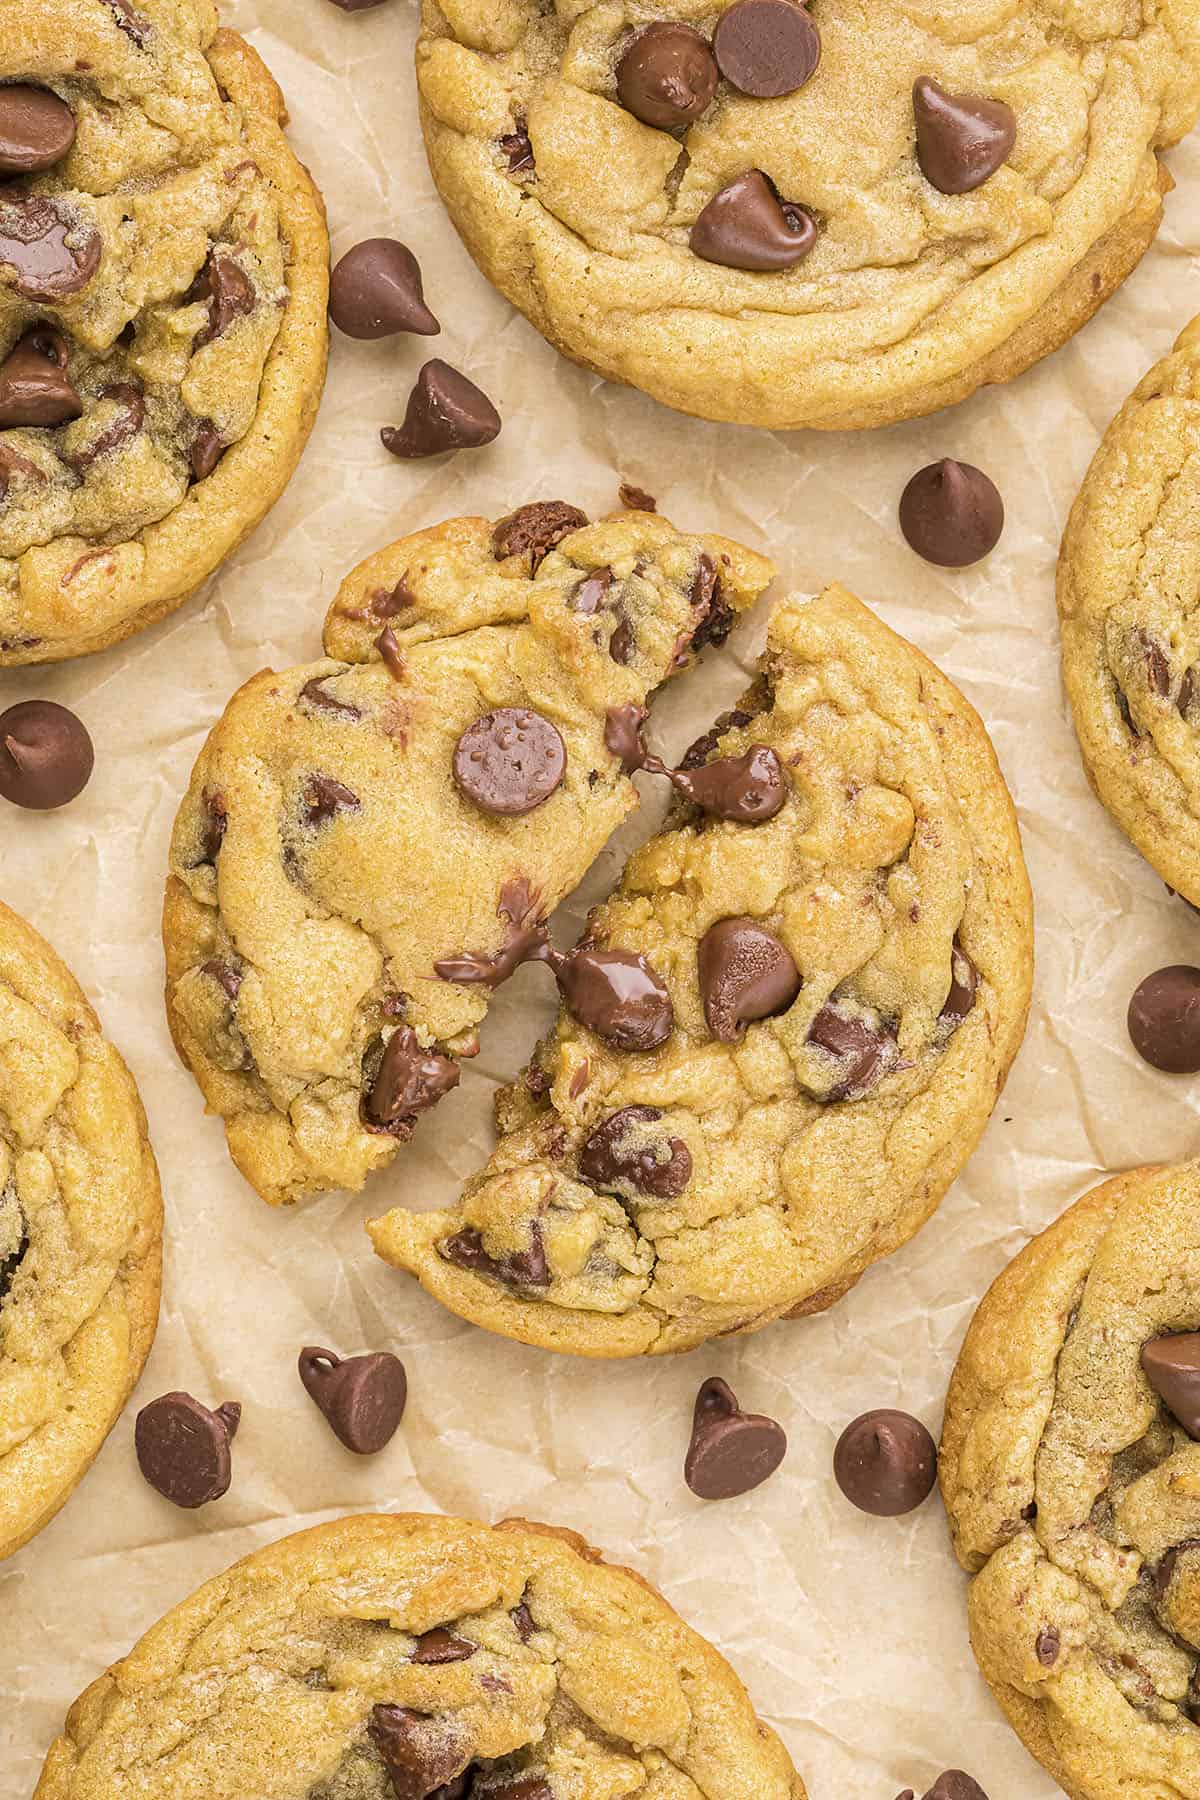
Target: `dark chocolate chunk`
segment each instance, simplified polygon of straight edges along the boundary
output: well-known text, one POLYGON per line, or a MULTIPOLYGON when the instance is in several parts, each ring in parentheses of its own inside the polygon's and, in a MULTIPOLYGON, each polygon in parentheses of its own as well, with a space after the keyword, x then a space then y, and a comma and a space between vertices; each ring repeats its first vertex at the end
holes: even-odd
POLYGON ((781 1014, 791 1006, 801 989, 801 977, 791 954, 774 934, 746 916, 719 920, 705 933, 697 948, 698 977, 706 1021, 715 1038, 732 1043, 741 1037, 748 1023, 781 1014))
POLYGON ((517 120, 514 131, 499 138, 499 146, 507 164, 507 172, 512 175, 530 172, 534 170, 535 160, 525 120, 522 116, 517 120))
POLYGON ((939 1016, 940 1023, 954 1031, 974 1008, 979 978, 977 968, 955 938, 951 953, 951 980, 948 994, 939 1016))
POLYGON ((684 1466, 686 1484, 700 1499, 719 1500, 741 1495, 761 1485, 780 1466, 787 1449, 787 1436, 778 1422, 761 1415, 743 1413, 732 1390, 722 1378, 712 1376, 701 1385, 695 1404, 692 1436, 684 1466))
POLYGON ((55 702, 36 700, 17 703, 0 715, 0 797, 29 810, 50 810, 69 803, 85 788, 94 768, 94 747, 85 726, 71 711, 55 702))
POLYGON ((817 1045, 839 1059, 842 1064, 841 1075, 823 1097, 828 1102, 859 1098, 877 1084, 895 1063, 896 1043, 890 1032, 830 1001, 818 1011, 810 1028, 808 1041, 817 1045))
POLYGON ((899 519, 902 533, 911 548, 925 560, 937 566, 960 568, 977 562, 994 548, 1002 533, 1005 514, 1001 495, 989 477, 973 465, 946 459, 920 469, 907 484, 900 500, 899 519))
POLYGON ((495 440, 501 429, 501 417, 483 391, 463 374, 441 359, 432 359, 423 366, 409 397, 404 423, 399 427, 385 426, 380 433, 385 449, 400 459, 418 459, 463 449, 483 447, 495 440))
POLYGON ((485 1249, 481 1232, 472 1227, 464 1228, 438 1245, 439 1254, 447 1261, 465 1270, 491 1277, 510 1287, 538 1289, 549 1286, 551 1277, 540 1222, 533 1220, 530 1227, 530 1244, 526 1250, 494 1257, 485 1249))
POLYGON ((476 1643, 457 1637, 444 1627, 435 1627, 421 1635, 417 1641, 412 1660, 417 1665, 440 1666, 469 1659, 477 1653, 479 1647, 476 1643))
POLYGON ((757 98, 779 97, 796 91, 808 81, 818 66, 821 50, 820 34, 804 6, 794 0, 736 0, 722 15, 714 32, 713 49, 722 76, 741 92, 757 98))
POLYGON ((670 1036, 674 1023, 673 1007, 666 985, 642 954, 584 945, 552 963, 565 1006, 579 1022, 622 1051, 643 1052, 659 1047, 670 1036))
POLYGON ((188 459, 194 481, 202 481, 212 474, 219 463, 226 448, 213 422, 208 419, 197 420, 188 453, 188 459))
POLYGON ((185 1392, 176 1391, 154 1400, 138 1413, 135 1426, 135 1450, 142 1475, 153 1488, 177 1506, 193 1509, 223 1496, 229 1488, 232 1471, 230 1445, 240 1423, 241 1405, 228 1401, 213 1412, 185 1392))
POLYGON ((1015 142, 1016 120, 1013 110, 1005 103, 978 96, 951 94, 930 77, 922 75, 913 85, 917 161, 928 182, 944 195, 960 195, 979 187, 1006 162, 1015 142))
POLYGON ((480 717, 460 735, 453 757, 453 773, 460 790, 483 811, 496 816, 521 816, 542 804, 561 785, 566 769, 566 751, 561 735, 550 721, 529 708, 501 708, 480 717))
POLYGON ((395 1800, 431 1800, 438 1790, 461 1773, 470 1759, 458 1746, 458 1738, 439 1720, 397 1705, 377 1704, 372 1707, 368 1728, 369 1735, 379 1752, 389 1777, 395 1800))
POLYGON ((361 709, 351 703, 339 699, 324 685, 332 676, 318 676, 307 681, 300 690, 298 699, 318 711, 352 720, 362 719, 361 709))
POLYGON ((343 1359, 327 1349, 311 1346, 301 1350, 298 1365, 301 1382, 341 1442, 356 1455, 371 1455, 383 1449, 394 1435, 403 1417, 407 1396, 406 1371, 397 1357, 388 1352, 376 1352, 343 1359))
POLYGON ((1035 1645, 1035 1653, 1040 1664, 1044 1667, 1052 1667, 1058 1658, 1061 1646, 1061 1639, 1058 1630, 1053 1627, 1042 1628, 1038 1634, 1035 1645))
POLYGON ((43 323, 26 332, 19 340, 0 367, 0 428, 23 427, 51 427, 79 417, 84 409, 82 399, 67 374, 68 349, 65 337, 56 327, 43 323))
POLYGON ((686 1188, 692 1174, 692 1159, 686 1143, 680 1137, 646 1133, 642 1128, 662 1119, 660 1108, 631 1104, 613 1112, 593 1128, 578 1154, 578 1174, 583 1181, 601 1191, 623 1186, 656 1199, 676 1198, 686 1188))
POLYGON ((623 106, 646 125, 668 131, 683 127, 701 116, 714 97, 718 83, 718 67, 707 38, 688 25, 661 20, 635 32, 616 65, 617 92, 623 106))
POLYGON ((523 1644, 529 1644, 537 1628, 528 1604, 523 1600, 512 1609, 510 1615, 513 1621, 518 1637, 523 1644))
POLYGON ((497 561, 515 555, 529 555, 531 573, 535 573, 545 556, 565 538, 588 523, 587 515, 568 503, 559 501, 531 502, 497 522, 492 532, 492 549, 497 561))
POLYGON ((460 1082, 461 1068, 455 1059, 422 1047, 413 1028, 402 1025, 387 1040, 379 1066, 363 1106, 368 1124, 388 1131, 431 1109, 460 1082))
POLYGON ((11 194, 0 186, 0 272, 8 270, 14 291, 27 300, 53 302, 83 290, 98 270, 102 251, 101 235, 87 218, 70 210, 67 204, 40 194, 11 194))
POLYGON ((1191 1438, 1200 1439, 1200 1332, 1188 1332, 1153 1338, 1143 1345, 1140 1358, 1141 1366, 1151 1386, 1167 1409, 1191 1438))
POLYGON ((833 1456, 836 1483, 849 1501, 863 1512, 883 1517, 899 1516, 913 1510, 926 1499, 936 1480, 936 1445, 923 1423, 903 1411, 879 1409, 858 1416, 841 1434, 833 1456))
POLYGON ((781 200, 767 176, 757 168, 735 179, 711 198, 691 228, 689 240, 693 254, 709 262, 746 271, 769 271, 789 268, 809 254, 816 242, 817 230, 813 217, 799 204, 781 200))
POLYGON ((0 175, 30 174, 53 167, 67 155, 74 142, 76 131, 75 117, 70 107, 54 93, 44 88, 22 83, 0 85, 0 175))
POLYGON ((337 815, 346 812, 358 812, 361 808, 361 801, 356 794, 337 779, 321 773, 314 773, 309 779, 304 791, 300 812, 301 823, 310 828, 317 828, 327 823, 337 815))
POLYGON ((347 335, 361 340, 376 340, 400 333, 437 335, 441 326, 424 301, 421 271, 415 255, 402 243, 392 238, 372 238, 355 245, 338 261, 331 274, 329 310, 335 324, 347 335))
POLYGON ((1200 968, 1188 965, 1168 965, 1145 977, 1135 990, 1127 1010, 1127 1030, 1136 1050, 1152 1067, 1175 1074, 1200 1072, 1200 968))

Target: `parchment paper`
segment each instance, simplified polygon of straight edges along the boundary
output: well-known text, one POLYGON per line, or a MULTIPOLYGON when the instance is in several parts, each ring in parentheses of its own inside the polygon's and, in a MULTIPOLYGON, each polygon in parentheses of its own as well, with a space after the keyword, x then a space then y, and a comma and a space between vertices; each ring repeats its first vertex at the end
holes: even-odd
MULTIPOLYGON (((328 388, 313 440, 287 494, 247 547, 175 618, 102 656, 52 670, 0 674, 0 706, 42 695, 75 707, 95 735, 98 771, 79 802, 49 817, 2 809, 0 890, 67 958, 140 1081, 168 1208, 162 1328, 138 1396, 64 1513, 0 1571, 0 1800, 27 1800, 67 1703, 162 1612, 237 1557, 290 1531, 354 1509, 434 1509, 488 1518, 518 1513, 572 1527, 642 1571, 728 1656, 786 1741, 816 1800, 886 1800, 954 1765, 971 1771, 994 1800, 1047 1800, 1058 1791, 1019 1747, 977 1676, 966 1639, 963 1586, 936 1497, 904 1521, 870 1521, 843 1502, 830 1475, 835 1436, 860 1409, 899 1404, 938 1428, 946 1380, 975 1302, 1010 1255, 1104 1171, 1192 1154, 1200 1143, 1196 1081, 1155 1074, 1132 1054, 1122 1021, 1132 986, 1159 964, 1200 959, 1200 924, 1141 860, 1087 790, 1061 692, 1052 570, 1067 509, 1108 417, 1200 304, 1200 154, 1194 142, 1175 152, 1165 232, 1122 292, 1067 348, 1021 380, 928 421, 867 435, 775 434, 692 422, 569 366, 493 293, 463 251, 433 192, 421 151, 411 70, 414 0, 348 16, 322 0, 234 0, 224 17, 251 37, 290 97, 293 140, 327 196, 335 256, 366 235, 397 234, 418 254, 443 336, 357 345, 335 335, 328 388), (722 530, 770 553, 783 571, 775 594, 842 579, 954 677, 985 717, 1018 803, 1038 913, 1036 1000, 1024 1048, 982 1145, 931 1224, 830 1313, 676 1359, 595 1365, 529 1350, 467 1327, 374 1257, 360 1223, 392 1203, 441 1204, 486 1154, 493 1085, 516 1072, 551 1011, 547 985, 527 969, 496 997, 480 1058, 406 1151, 364 1195, 273 1213, 243 1183, 166 1034, 158 922, 170 824, 201 740, 232 691, 256 670, 315 658, 326 602, 354 562, 400 533, 461 512, 497 516, 529 498, 570 498, 594 515, 615 506, 619 478, 643 485, 681 527, 722 530), (245 1404, 230 1494, 194 1516, 175 1510, 142 1483, 132 1453, 134 1407, 173 1387, 245 1404), (991 472, 1009 506, 1002 545, 976 570, 943 575, 906 550, 894 522, 898 494, 916 467, 948 453, 991 472), (714 1506, 693 1499, 680 1474, 693 1398, 710 1371, 787 1427, 791 1450, 780 1472, 755 1494, 714 1506), (375 1460, 344 1453, 300 1388, 294 1359, 309 1341, 346 1353, 391 1346, 407 1363, 411 1397, 401 1433, 375 1460), (465 368, 502 410, 503 435, 490 450, 405 466, 382 452, 377 428, 398 420, 420 361, 433 352, 465 368)), ((654 719, 660 742, 678 750, 738 692, 761 635, 763 608, 732 644, 663 696, 654 719)), ((577 917, 612 882, 629 845, 658 822, 653 795, 570 908, 577 917)))

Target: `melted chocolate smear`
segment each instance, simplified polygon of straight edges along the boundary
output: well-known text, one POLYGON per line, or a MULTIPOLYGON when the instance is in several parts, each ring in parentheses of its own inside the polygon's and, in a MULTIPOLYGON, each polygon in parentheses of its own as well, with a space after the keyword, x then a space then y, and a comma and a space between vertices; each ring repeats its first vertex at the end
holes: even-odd
POLYGON ((386 626, 374 642, 381 660, 394 680, 403 682, 406 672, 406 665, 396 637, 390 626, 386 626))
POLYGON ((756 745, 739 757, 719 758, 692 771, 681 769, 666 772, 678 791, 710 816, 737 823, 760 824, 776 816, 785 803, 787 787, 783 766, 776 752, 769 747, 756 745))
POLYGON ((685 1190, 692 1173, 692 1159, 686 1144, 678 1136, 660 1136, 652 1144, 637 1143, 647 1135, 637 1128, 656 1123, 663 1117, 659 1108, 631 1104, 611 1114, 594 1128, 580 1150, 577 1170, 582 1181, 604 1192, 625 1185, 638 1193, 658 1199, 675 1198, 685 1190))
POLYGON ((440 979, 466 985, 481 984, 494 988, 508 979, 523 962, 537 958, 546 950, 548 941, 545 918, 541 911, 541 898, 524 876, 504 884, 496 911, 505 928, 505 941, 497 953, 463 952, 459 957, 435 961, 435 972, 440 979))
POLYGON ((896 1055, 895 1039, 889 1032, 843 1010, 835 1002, 827 1002, 818 1012, 809 1031, 809 1040, 840 1060, 843 1066, 841 1076, 822 1098, 827 1102, 861 1098, 883 1078, 894 1064, 896 1055))
POLYGON ((674 1027, 673 1005, 665 983, 641 953, 582 945, 565 955, 547 949, 541 953, 554 972, 565 1006, 580 1023, 620 1050, 634 1053, 651 1051, 666 1041, 674 1027))
POLYGON ((362 717, 360 709, 350 703, 339 700, 325 688, 324 683, 330 676, 314 677, 304 684, 300 691, 299 699, 307 703, 315 709, 331 715, 357 720, 362 717))
POLYGON ((459 1083, 461 1072, 458 1061, 434 1050, 423 1048, 411 1027, 401 1025, 388 1041, 371 1087, 364 1101, 363 1110, 368 1126, 395 1133, 397 1127, 408 1128, 416 1117, 432 1108, 459 1083))
POLYGON ((481 1233, 473 1227, 465 1228, 438 1246, 439 1254, 450 1263, 465 1270, 493 1278, 510 1287, 538 1289, 548 1287, 551 1280, 540 1221, 534 1220, 530 1226, 530 1243, 528 1249, 494 1258, 485 1250, 481 1233))
MULTIPOLYGON (((48 478, 36 464, 7 445, 0 444, 0 504, 6 499, 10 481, 16 474, 23 474, 44 483, 48 478)), ((3 648, 11 648, 15 640, 4 640, 3 648)))
POLYGON ((647 715, 647 709, 635 703, 628 703, 607 709, 605 728, 605 745, 608 750, 621 761, 623 772, 627 775, 646 767, 648 755, 642 736, 642 731, 647 715))
POLYGON ((248 315, 255 310, 256 298, 253 283, 230 254, 214 249, 203 268, 185 297, 189 301, 207 300, 209 307, 209 322, 197 334, 193 341, 193 351, 222 336, 236 317, 248 315))

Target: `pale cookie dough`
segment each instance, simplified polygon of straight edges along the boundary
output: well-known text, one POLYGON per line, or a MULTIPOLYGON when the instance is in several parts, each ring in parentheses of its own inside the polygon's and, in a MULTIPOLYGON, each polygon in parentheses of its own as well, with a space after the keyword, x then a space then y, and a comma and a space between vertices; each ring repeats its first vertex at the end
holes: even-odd
POLYGON ((974 1577, 967 1595, 972 1643, 983 1672, 1023 1743, 1075 1800, 1196 1800, 1200 1793, 1200 1562, 1200 1447, 1159 1400, 1140 1366, 1144 1345, 1200 1328, 1200 1163, 1134 1171, 1092 1189, 1018 1255, 986 1295, 970 1327, 949 1392, 941 1454, 941 1484, 959 1558, 974 1577))
POLYGON ((1164 880, 1193 904, 1200 905, 1200 324, 1197 319, 1183 331, 1172 353, 1150 371, 1108 428, 1071 513, 1059 561, 1058 592, 1065 680, 1086 772, 1102 803, 1164 880))
POLYGON ((280 495, 299 458, 315 415, 326 368, 328 243, 320 197, 283 139, 284 105, 277 86, 249 44, 218 25, 212 0, 24 0, 4 10, 0 78, 57 95, 74 117, 74 145, 52 167, 7 179, 0 189, 0 632, 0 664, 39 663, 96 651, 159 619, 190 595, 257 524, 280 495))
POLYGON ((65 1503, 98 1452, 141 1372, 155 1332, 159 1306, 162 1214, 157 1170, 147 1139, 145 1117, 132 1079, 74 979, 48 945, 23 921, 0 903, 0 1560, 41 1530, 65 1503))
POLYGON ((461 985, 436 965, 473 957, 481 975, 502 979, 529 930, 574 887, 638 797, 604 735, 608 707, 641 702, 764 590, 773 572, 766 560, 721 537, 684 535, 656 514, 630 512, 593 524, 566 503, 544 502, 499 521, 458 519, 400 540, 349 575, 326 618, 326 661, 253 678, 231 701, 201 754, 175 828, 164 922, 171 1028, 211 1107, 223 1116, 234 1161, 265 1199, 278 1203, 331 1187, 358 1188, 412 1132, 414 1120, 458 1080, 458 1059, 475 1055, 490 984, 461 985), (557 745, 558 765, 539 764, 530 779, 559 776, 526 811, 506 816, 486 810, 468 790, 489 768, 459 753, 461 736, 504 708, 531 717, 541 747, 557 745))
POLYGON ((35 1800, 323 1800, 619 1800, 805 1800, 805 1789, 776 1734, 758 1720, 730 1666, 637 1575, 607 1564, 575 1534, 517 1520, 493 1528, 445 1517, 411 1515, 350 1517, 285 1539, 239 1563, 183 1601, 76 1702, 46 1762, 35 1800))
POLYGON ((812 0, 822 57, 810 80, 781 98, 753 98, 723 79, 697 120, 675 133, 643 123, 619 101, 615 71, 634 28, 680 20, 711 39, 727 0, 554 0, 425 0, 417 62, 425 135, 433 174, 454 222, 486 276, 567 356, 670 405, 705 417, 775 427, 866 427, 928 412, 1019 373, 1065 341, 1124 279, 1153 240, 1170 180, 1157 156, 1193 126, 1200 103, 1199 0, 874 0, 812 0), (926 75, 954 94, 1003 102, 1015 116, 1015 145, 1001 167, 970 193, 943 193, 924 177, 915 155, 913 82, 926 75), (704 260, 690 248, 690 229, 717 193, 756 170, 816 223, 815 247, 793 267, 757 272, 704 260))
MULTIPOLYGON (((614 1048, 565 1010, 524 1079, 501 1104, 502 1141, 455 1211, 389 1213, 369 1226, 377 1250, 459 1315, 523 1342, 595 1357, 669 1352, 832 1304, 876 1261, 906 1241, 934 1209, 982 1133, 1023 1033, 1033 968, 1031 899, 1012 804, 981 721, 947 678, 843 589, 832 587, 815 600, 787 599, 772 616, 761 681, 718 737, 724 758, 767 747, 786 771, 786 800, 775 816, 757 824, 720 821, 687 808, 630 860, 617 893, 590 917, 587 941, 643 954, 669 992, 675 1028, 648 1054, 614 1048), (747 948, 742 964, 722 937, 732 919, 747 948)), ((717 732, 696 749, 701 763, 717 746, 717 732)))

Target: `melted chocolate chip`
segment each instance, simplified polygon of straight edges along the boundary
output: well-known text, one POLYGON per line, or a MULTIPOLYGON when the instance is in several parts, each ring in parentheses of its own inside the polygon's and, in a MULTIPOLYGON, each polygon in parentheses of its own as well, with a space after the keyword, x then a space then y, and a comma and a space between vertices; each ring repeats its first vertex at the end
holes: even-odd
POLYGON ((575 585, 567 599, 567 605, 573 611, 586 616, 594 616, 606 602, 606 597, 615 580, 614 573, 611 567, 604 567, 585 576, 575 585))
POLYGON ((511 556, 529 555, 531 573, 535 573, 545 556, 567 536, 588 524, 587 516, 576 507, 561 501, 531 502, 497 522, 492 533, 492 551, 498 561, 511 556))
MULTIPOLYGON (((30 459, 17 452, 9 445, 0 443, 0 503, 6 499, 10 484, 14 476, 21 475, 44 484, 47 478, 43 471, 30 459)), ((34 639, 7 639, 0 644, 0 648, 9 649, 16 643, 35 643, 34 639)))
POLYGON ((364 1103, 364 1113, 369 1124, 379 1129, 392 1130, 429 1110, 460 1082, 461 1070, 455 1059, 422 1047, 414 1029, 401 1025, 387 1041, 376 1075, 364 1103))
POLYGON ((994 548, 1002 533, 1005 514, 1001 495, 988 476, 971 464, 945 459, 920 469, 906 485, 898 508, 901 530, 910 547, 926 561, 942 567, 966 567, 978 561, 994 548))
POLYGON ((481 984, 496 987, 509 978, 520 964, 542 954, 547 948, 546 924, 541 908, 541 897, 524 876, 503 884, 496 912, 505 927, 504 944, 497 953, 464 952, 460 957, 435 961, 435 972, 441 979, 466 985, 481 984))
POLYGON ((193 1509, 223 1496, 229 1488, 232 1471, 230 1445, 240 1423, 241 1405, 227 1402, 213 1412, 185 1392, 166 1393, 140 1410, 135 1423, 135 1450, 142 1475, 153 1488, 177 1506, 193 1509))
POLYGON ((145 398, 141 388, 132 383, 123 382, 110 385, 101 390, 101 398, 111 401, 117 409, 116 415, 84 451, 64 456, 63 460, 82 478, 98 460, 113 453, 137 436, 145 421, 145 398))
POLYGON ((14 292, 29 300, 55 302, 84 288, 96 273, 103 252, 100 234, 86 217, 72 213, 64 203, 38 194, 11 196, 0 188, 0 271, 8 270, 14 292))
POLYGON ((549 1286, 551 1277, 540 1223, 535 1219, 530 1226, 530 1244, 526 1250, 494 1257, 486 1251, 481 1233, 476 1228, 468 1227, 438 1245, 438 1252, 445 1260, 460 1268, 493 1278, 510 1287, 538 1289, 549 1286))
POLYGON ((664 1043, 673 1030, 674 1016, 669 992, 661 978, 642 954, 585 945, 551 962, 566 1007, 579 1022, 618 1049, 628 1052, 646 1052, 664 1043))
POLYGON ((460 735, 454 754, 453 773, 460 790, 484 812, 505 817, 524 815, 542 804, 560 787, 566 771, 566 752, 562 737, 549 720, 530 708, 501 708, 480 717, 460 735))
POLYGON ((394 680, 398 682, 403 681, 407 672, 404 657, 394 633, 390 626, 386 626, 373 642, 381 660, 394 680))
POLYGON ((82 399, 66 373, 68 352, 66 340, 57 328, 43 324, 25 333, 0 367, 0 428, 21 427, 51 427, 79 417, 84 409, 82 399))
POLYGON ((1200 1072, 1200 968, 1188 965, 1168 965, 1148 975, 1135 990, 1128 1007, 1127 1024, 1129 1035, 1139 1055, 1156 1069, 1175 1074, 1200 1072))
POLYGON ((721 75, 741 92, 757 98, 779 97, 796 91, 808 81, 818 66, 821 50, 820 36, 805 7, 794 0, 735 0, 719 19, 713 38, 713 48, 721 75))
POLYGON ((503 135, 498 140, 500 149, 506 160, 508 174, 513 175, 529 172, 534 169, 535 161, 525 119, 521 117, 517 119, 515 129, 512 133, 503 135))
POLYGON ((318 773, 311 775, 305 788, 300 813, 301 824, 310 828, 317 828, 327 823, 337 815, 344 812, 358 812, 361 808, 361 801, 350 789, 333 777, 318 773))
POLYGON ((372 1455, 383 1449, 392 1439, 403 1417, 407 1396, 406 1372, 400 1360, 389 1352, 378 1352, 342 1359, 329 1350, 312 1346, 302 1349, 297 1366, 302 1383, 340 1441, 356 1455, 372 1455))
POLYGON ((18 703, 0 714, 0 797, 27 810, 50 810, 67 804, 84 789, 94 769, 94 747, 83 723, 66 708, 49 701, 36 700, 18 703))
POLYGON ((1145 664, 1147 682, 1152 692, 1164 698, 1169 696, 1171 685, 1170 665, 1160 645, 1144 631, 1139 631, 1137 635, 1145 664))
POLYGON ((189 463, 194 481, 202 481, 212 474, 220 461, 226 448, 213 422, 207 419, 197 420, 188 453, 189 463))
POLYGON ((395 457, 412 460, 490 444, 499 435, 502 423, 497 411, 483 391, 463 374, 441 359, 432 359, 423 366, 409 397, 404 423, 399 427, 384 427, 380 433, 383 446, 395 457))
POLYGON ((894 1064, 896 1052, 895 1039, 888 1031, 830 1001, 816 1013, 807 1039, 838 1058, 842 1065, 840 1077, 823 1097, 828 1102, 859 1098, 877 1084, 894 1064))
POLYGON ((880 1409, 860 1415, 843 1431, 834 1453, 834 1473, 838 1486, 849 1501, 861 1511, 880 1517, 902 1516, 922 1503, 931 1491, 936 1478, 936 1445, 926 1426, 909 1414, 891 1409, 880 1409))
POLYGON ((775 935, 750 918, 738 917, 717 921, 699 942, 697 957, 699 984, 707 1025, 715 1038, 729 1043, 739 1039, 750 1022, 778 1015, 790 1008, 801 988, 801 977, 791 954, 775 935))
POLYGON ((396 1800, 431 1800, 440 1788, 460 1774, 469 1759, 458 1748, 454 1736, 448 1734, 441 1721, 398 1705, 376 1704, 372 1708, 367 1731, 382 1759, 396 1800))
POLYGON ((535 1633, 537 1628, 529 1607, 525 1601, 521 1601, 512 1609, 510 1614, 519 1639, 524 1644, 529 1643, 535 1633))
POLYGON ((913 87, 917 161, 926 179, 942 194, 959 195, 979 187, 1005 163, 1015 143, 1016 119, 1012 109, 1004 103, 978 96, 950 94, 929 76, 921 76, 913 87))
POLYGON ((632 621, 618 601, 618 617, 609 641, 609 655, 614 662, 621 666, 630 666, 636 651, 637 643, 632 621))
POLYGON ((331 274, 329 310, 335 324, 347 335, 360 340, 376 340, 400 333, 437 335, 441 326, 424 301, 421 271, 415 255, 402 243, 391 238, 371 238, 356 245, 338 261, 331 274))
POLYGON ((1035 1653, 1040 1664, 1044 1667, 1052 1667, 1058 1658, 1061 1646, 1061 1639, 1058 1630, 1053 1627, 1046 1627, 1039 1632, 1035 1644, 1035 1653))
POLYGON ((201 972, 211 977, 221 986, 231 1003, 237 1000, 244 977, 242 969, 234 963, 220 959, 212 959, 201 965, 201 972))
POLYGON ((679 792, 710 816, 737 823, 758 824, 770 820, 780 811, 786 799, 787 783, 782 763, 775 750, 757 744, 741 756, 716 759, 691 771, 682 769, 670 772, 670 778, 679 792))
POLYGON ((787 1449, 787 1436, 778 1422, 764 1416, 743 1413, 731 1388, 719 1377, 711 1377, 701 1385, 695 1404, 692 1435, 683 1470, 688 1487, 701 1499, 718 1500, 738 1496, 760 1486, 780 1466, 787 1449))
POLYGON ((203 820, 200 845, 202 863, 215 864, 226 832, 228 819, 226 804, 222 796, 206 791, 203 797, 203 820))
POLYGON ((979 980, 977 968, 955 939, 951 954, 951 982, 948 994, 939 1016, 940 1023, 953 1032, 969 1014, 974 1007, 979 980))
POLYGON ((606 748, 621 761, 623 771, 628 774, 646 767, 648 756, 641 732, 647 716, 646 708, 632 702, 607 708, 604 736, 606 748))
POLYGON ((67 155, 75 141, 76 126, 72 109, 55 94, 47 89, 22 83, 0 86, 0 175, 30 174, 53 167, 67 155))
POLYGON ((236 318, 252 314, 256 304, 255 289, 250 278, 227 250, 214 249, 185 298, 190 302, 208 300, 209 321, 197 334, 193 342, 193 350, 198 349, 222 336, 236 318))
POLYGON ((1200 1333, 1188 1332, 1155 1338, 1143 1345, 1140 1357, 1141 1366, 1151 1386, 1167 1409, 1192 1439, 1200 1439, 1200 1333))
POLYGON ((664 21, 648 25, 633 35, 616 66, 617 92, 624 108, 645 124, 668 131, 683 127, 701 116, 714 97, 719 82, 717 64, 707 38, 688 25, 664 21))
POLYGON ((657 1199, 675 1198, 684 1191, 692 1174, 692 1159, 687 1146, 680 1137, 646 1133, 643 1127, 656 1123, 663 1117, 659 1108, 631 1104, 609 1115, 594 1128, 585 1141, 578 1156, 578 1174, 584 1182, 604 1192, 624 1186, 657 1199))
POLYGON ((136 11, 129 0, 106 0, 114 18, 118 29, 140 48, 144 48, 153 34, 153 28, 150 21, 136 11))
POLYGON ((478 1644, 459 1638, 443 1627, 436 1627, 419 1636, 411 1661, 417 1664, 429 1666, 440 1666, 470 1659, 478 1652, 478 1644))
POLYGON ((323 685, 331 676, 313 677, 302 686, 298 698, 315 709, 331 715, 357 720, 362 717, 360 709, 351 703, 340 700, 323 685))
POLYGON ((725 186, 708 201, 691 228, 689 243, 694 254, 709 262, 746 271, 767 271, 787 269, 807 256, 816 243, 817 231, 813 217, 797 203, 781 200, 765 173, 753 169, 725 186))

